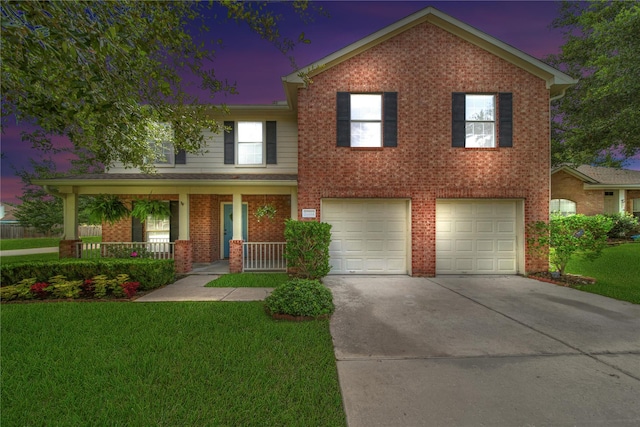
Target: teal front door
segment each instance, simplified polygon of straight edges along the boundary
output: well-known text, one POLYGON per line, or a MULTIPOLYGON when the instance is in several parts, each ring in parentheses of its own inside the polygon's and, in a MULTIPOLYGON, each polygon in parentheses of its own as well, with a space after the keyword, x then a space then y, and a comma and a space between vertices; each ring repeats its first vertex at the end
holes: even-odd
MULTIPOLYGON (((229 242, 233 236, 233 204, 223 204, 223 212, 224 222, 223 220, 224 234, 223 240, 224 246, 224 258, 229 258, 229 242)), ((248 213, 247 206, 248 205, 244 204, 242 206, 242 237, 244 241, 247 241, 248 213)))

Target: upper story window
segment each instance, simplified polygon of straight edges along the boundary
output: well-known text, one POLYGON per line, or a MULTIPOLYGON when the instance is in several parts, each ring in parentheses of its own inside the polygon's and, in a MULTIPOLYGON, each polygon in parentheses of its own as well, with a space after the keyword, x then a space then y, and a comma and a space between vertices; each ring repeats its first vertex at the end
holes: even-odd
POLYGON ((342 147, 365 148, 397 147, 397 92, 371 93, 359 93, 337 92, 337 146, 342 147))
POLYGON ((576 215, 576 203, 570 200, 564 199, 552 199, 550 202, 550 212, 553 214, 558 214, 563 216, 576 215))
POLYGON ((238 122, 237 143, 238 165, 262 165, 263 163, 264 139, 262 122, 238 122))
POLYGON ((156 142, 151 142, 150 145, 155 155, 154 162, 155 166, 170 166, 174 164, 174 147, 172 141, 168 141, 156 142))
POLYGON ((153 164, 157 167, 172 167, 176 164, 186 164, 186 154, 184 150, 180 150, 176 152, 173 140, 173 130, 171 124, 167 123, 160 123, 154 122, 149 125, 149 145, 153 153, 153 164))
POLYGON ((452 96, 452 147, 480 148, 513 147, 512 128, 512 93, 484 94, 454 92, 452 96))
POLYGON ((495 120, 495 95, 471 95, 467 94, 465 100, 466 105, 465 110, 465 126, 466 130, 465 147, 470 148, 488 148, 495 147, 496 143, 495 120))
POLYGON ((277 127, 275 121, 224 121, 225 130, 224 135, 224 164, 242 166, 260 166, 272 164, 277 164, 277 127))
POLYGON ((382 94, 350 94, 351 112, 351 147, 382 147, 382 94))

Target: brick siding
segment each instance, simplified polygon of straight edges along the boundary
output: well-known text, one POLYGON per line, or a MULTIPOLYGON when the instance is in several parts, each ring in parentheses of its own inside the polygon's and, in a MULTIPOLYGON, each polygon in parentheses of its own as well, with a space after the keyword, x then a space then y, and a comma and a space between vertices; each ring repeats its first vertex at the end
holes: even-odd
MULTIPOLYGON (((412 200, 411 252, 413 275, 435 276, 435 202, 437 198, 516 198, 525 200, 525 224, 548 218, 548 200, 550 192, 549 95, 544 81, 509 63, 429 23, 423 23, 315 76, 310 87, 298 91, 299 147, 298 209, 316 209, 320 218, 321 198, 408 198, 412 200), (336 92, 398 92, 398 148, 354 149, 336 146, 336 92), (484 93, 509 92, 513 94, 513 148, 465 149, 451 147, 451 92, 484 93)), ((525 271, 546 270, 546 260, 526 252, 525 271)))
POLYGON ((563 199, 570 200, 576 203, 576 214, 592 215, 601 214, 604 212, 604 190, 584 190, 584 181, 562 170, 553 174, 551 178, 551 199, 563 199))

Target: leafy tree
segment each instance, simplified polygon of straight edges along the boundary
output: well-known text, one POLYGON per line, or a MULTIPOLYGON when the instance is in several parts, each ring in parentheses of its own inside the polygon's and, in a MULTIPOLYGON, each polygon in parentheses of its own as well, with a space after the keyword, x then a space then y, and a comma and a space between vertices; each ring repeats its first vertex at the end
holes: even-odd
POLYGON ((558 18, 553 22, 552 27, 562 30, 565 42, 559 54, 550 56, 546 59, 550 64, 565 71, 579 80, 578 84, 567 91, 565 96, 552 104, 555 118, 552 136, 552 161, 555 165, 565 162, 575 164, 600 164, 619 167, 627 159, 640 152, 640 36, 640 3, 633 1, 600 1, 589 2, 563 1, 558 18))
MULTIPOLYGON (((116 161, 148 171, 154 169, 147 160, 156 156, 148 141, 164 139, 166 134, 158 133, 154 123, 171 123, 175 148, 193 152, 202 150, 206 142, 201 131, 204 127, 218 133, 223 126, 211 118, 212 106, 202 104, 191 86, 194 81, 209 97, 219 93, 235 93, 234 86, 217 78, 211 64, 215 53, 209 43, 200 43, 194 35, 197 31, 208 32, 207 17, 220 12, 229 19, 248 24, 252 30, 287 54, 297 42, 307 42, 303 34, 295 41, 281 35, 278 26, 279 16, 268 9, 268 2, 243 2, 228 0, 207 3, 191 1, 156 2, 131 0, 85 1, 68 0, 46 1, 1 1, 2 29, 1 69, 2 117, 13 115, 19 120, 32 120, 42 130, 30 139, 36 147, 46 150, 52 147, 49 135, 67 135, 75 147, 91 151, 97 161, 108 167, 116 161)), ((305 0, 297 0, 289 4, 305 18, 309 18, 312 10, 305 0)), ((209 34, 206 40, 218 40, 209 34)))
MULTIPOLYGON (((32 179, 52 178, 65 175, 98 172, 102 170, 100 166, 95 166, 93 157, 78 151, 79 156, 72 161, 71 172, 57 172, 55 162, 50 158, 45 158, 40 160, 30 159, 30 166, 16 172, 23 182, 23 194, 18 197, 21 203, 15 205, 14 215, 23 226, 32 227, 43 233, 61 231, 63 223, 63 204, 62 199, 51 194, 41 187, 31 184, 32 179)), ((100 224, 100 222, 92 219, 90 209, 94 197, 88 196, 80 196, 78 202, 78 219, 81 224, 100 224)), ((67 151, 63 149, 53 149, 52 154, 67 151)))
POLYGON ((607 234, 613 226, 613 220, 603 215, 588 216, 580 215, 565 216, 553 215, 548 223, 540 221, 532 225, 528 231, 529 237, 527 241, 531 250, 540 254, 546 253, 547 247, 551 249, 549 256, 551 265, 563 276, 566 267, 572 256, 579 254, 587 259, 592 260, 598 257, 607 244, 607 234))

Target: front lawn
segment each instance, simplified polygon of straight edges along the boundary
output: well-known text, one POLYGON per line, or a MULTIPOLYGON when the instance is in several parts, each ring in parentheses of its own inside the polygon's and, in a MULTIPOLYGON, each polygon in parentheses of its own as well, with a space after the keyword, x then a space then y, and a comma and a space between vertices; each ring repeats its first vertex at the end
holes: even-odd
POLYGON ((57 247, 59 246, 60 238, 25 238, 21 239, 0 239, 0 250, 11 250, 30 249, 34 248, 57 247))
POLYGON ((234 273, 232 274, 226 274, 206 284, 205 287, 261 287, 274 288, 288 281, 288 275, 285 273, 234 273))
POLYGON ((328 320, 294 323, 275 321, 266 315, 261 302, 223 303, 70 303, 4 304, 1 311, 2 381, 0 425, 118 425, 141 426, 153 425, 306 426, 346 426, 342 405, 328 320))
POLYGON ((599 258, 594 261, 588 261, 578 257, 573 257, 565 270, 569 273, 592 277, 597 280, 596 284, 576 286, 577 289, 602 295, 624 301, 640 304, 640 243, 629 243, 610 247, 604 250, 599 258))

